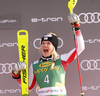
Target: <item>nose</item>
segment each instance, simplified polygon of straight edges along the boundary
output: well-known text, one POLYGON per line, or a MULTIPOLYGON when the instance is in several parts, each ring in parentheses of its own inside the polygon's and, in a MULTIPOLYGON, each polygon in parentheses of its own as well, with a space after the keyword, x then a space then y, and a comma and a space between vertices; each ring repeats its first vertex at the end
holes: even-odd
POLYGON ((47 47, 47 44, 45 44, 43 45, 47 47))

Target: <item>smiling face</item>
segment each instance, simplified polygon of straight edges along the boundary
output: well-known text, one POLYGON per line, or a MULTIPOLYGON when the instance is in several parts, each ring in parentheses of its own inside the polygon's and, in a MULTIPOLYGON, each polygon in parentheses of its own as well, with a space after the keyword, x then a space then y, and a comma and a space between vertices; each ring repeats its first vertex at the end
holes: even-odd
POLYGON ((46 57, 50 56, 53 52, 54 48, 53 44, 49 41, 43 41, 41 44, 41 48, 42 54, 45 58, 46 57))

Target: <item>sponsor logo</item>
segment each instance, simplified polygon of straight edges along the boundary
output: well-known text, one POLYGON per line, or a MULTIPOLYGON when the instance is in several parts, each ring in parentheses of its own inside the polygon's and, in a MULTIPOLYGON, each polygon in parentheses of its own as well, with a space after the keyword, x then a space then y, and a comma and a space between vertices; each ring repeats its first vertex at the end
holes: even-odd
POLYGON ((3 23, 1 24, 6 23, 16 23, 18 21, 16 20, 12 20, 14 19, 10 20, 0 20, 0 23, 3 23))
POLYGON ((84 41, 87 43, 91 43, 92 44, 96 43, 100 43, 100 39, 89 39, 84 41))
POLYGON ((13 66, 17 63, 10 63, 12 64, 8 63, 3 63, 5 64, 0 63, 0 74, 10 74, 12 71, 12 66, 13 66))
MULTIPOLYGON (((43 72, 47 72, 49 68, 47 67, 37 69, 36 71, 34 70, 34 72, 35 74, 38 74, 42 72, 43 73, 43 72)), ((59 71, 60 70, 60 66, 54 66, 54 68, 53 69, 50 67, 50 70, 56 70, 59 71)), ((41 66, 41 64, 40 65, 41 66)), ((49 66, 50 66, 50 65, 49 66)))
POLYGON ((93 13, 89 12, 87 13, 80 13, 79 15, 81 25, 82 24, 84 24, 89 23, 87 24, 96 23, 100 23, 100 13, 96 12, 93 13))
POLYGON ((27 84, 26 81, 26 70, 24 70, 22 71, 23 75, 23 81, 26 85, 27 84))
POLYGON ((22 57, 24 63, 26 59, 26 55, 25 46, 24 45, 21 46, 22 52, 22 57))
POLYGON ((96 70, 100 70, 100 59, 95 60, 91 59, 92 60, 83 60, 80 64, 81 69, 85 71, 92 70, 92 71, 96 70))
POLYGON ((33 18, 32 17, 31 22, 35 23, 40 22, 54 22, 63 21, 63 18, 61 17, 54 17, 50 18, 33 18))
POLYGON ((60 90, 54 89, 55 90, 51 89, 53 90, 42 91, 38 91, 38 93, 46 93, 53 92, 51 93, 56 92, 63 92, 61 88, 60 90))
POLYGON ((15 43, 0 43, 0 48, 5 47, 11 47, 18 46, 18 43, 14 42, 15 43))
MULTIPOLYGON (((49 68, 47 67, 43 67, 45 68, 40 68, 33 72, 36 74, 38 73, 38 74, 42 72, 43 74, 43 72, 47 72, 49 68)), ((60 70, 60 66, 54 66, 54 68, 52 69, 50 66, 50 70, 56 70, 59 71, 60 70)))
MULTIPOLYGON (((25 46, 24 45, 21 46, 22 56, 23 61, 24 63, 26 59, 26 55, 25 46)), ((27 73, 26 75, 26 70, 24 70, 22 71, 23 77, 23 81, 26 85, 27 84, 26 81, 26 77, 27 73)))
POLYGON ((10 94, 15 93, 21 93, 21 90, 19 89, 7 89, 1 90, 0 88, 0 94, 5 94, 12 93, 10 94))
POLYGON ((48 71, 48 67, 46 68, 40 68, 35 71, 34 69, 34 73, 37 74, 38 74, 42 72, 43 74, 43 72, 47 72, 48 71))
POLYGON ((47 67, 52 65, 54 63, 52 62, 45 62, 41 64, 40 63, 39 67, 47 67))
POLYGON ((82 86, 82 89, 85 90, 91 90, 95 91, 96 90, 100 90, 100 86, 89 86, 91 87, 86 86, 82 86))
POLYGON ((6 29, 11 28, 9 29, 14 28, 20 28, 21 20, 21 15, 17 14, 11 14, 7 15, 4 15, 0 16, 0 29, 5 29, 8 28, 6 29))

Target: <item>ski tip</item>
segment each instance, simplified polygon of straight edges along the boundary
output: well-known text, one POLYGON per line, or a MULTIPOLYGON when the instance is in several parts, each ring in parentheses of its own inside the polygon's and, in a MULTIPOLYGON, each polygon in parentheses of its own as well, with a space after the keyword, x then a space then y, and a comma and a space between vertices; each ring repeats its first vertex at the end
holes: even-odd
POLYGON ((17 33, 17 35, 28 35, 28 31, 26 30, 19 30, 17 33))

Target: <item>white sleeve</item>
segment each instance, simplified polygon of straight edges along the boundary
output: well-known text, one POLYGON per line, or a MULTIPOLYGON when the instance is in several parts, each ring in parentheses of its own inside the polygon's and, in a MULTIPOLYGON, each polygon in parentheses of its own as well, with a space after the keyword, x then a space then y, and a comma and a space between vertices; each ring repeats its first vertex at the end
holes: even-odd
POLYGON ((36 79, 33 71, 33 67, 31 63, 29 70, 29 93, 31 91, 36 83, 36 79))
MULTIPOLYGON (((85 48, 84 40, 80 30, 76 31, 76 35, 77 47, 78 47, 77 50, 79 56, 83 51, 85 48)), ((75 56, 74 59, 76 59, 76 58, 75 54, 74 54, 76 50, 76 48, 72 49, 69 53, 62 54, 61 56, 61 60, 67 61, 71 55, 71 57, 74 56, 75 56)))
POLYGON ((31 86, 34 76, 33 71, 33 67, 31 63, 29 70, 29 86, 31 86))
POLYGON ((78 36, 76 36, 77 43, 78 47, 77 50, 79 56, 83 51, 85 48, 84 40, 82 35, 78 36))

